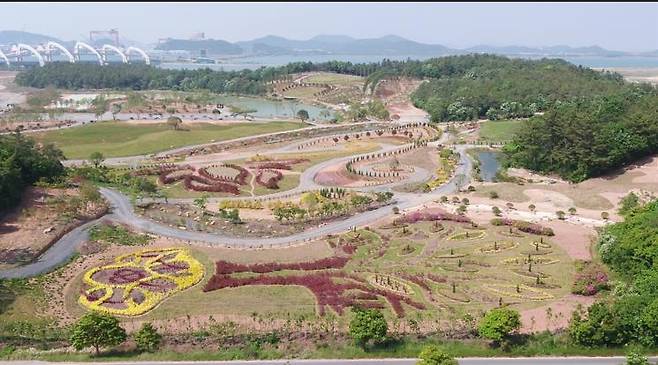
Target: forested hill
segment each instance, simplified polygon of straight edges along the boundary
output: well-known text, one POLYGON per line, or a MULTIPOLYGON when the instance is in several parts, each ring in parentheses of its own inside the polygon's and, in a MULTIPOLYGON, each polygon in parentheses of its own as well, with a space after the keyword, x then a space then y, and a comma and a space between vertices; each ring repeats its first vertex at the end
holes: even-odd
POLYGON ((570 181, 577 182, 593 177, 602 175, 641 158, 658 152, 658 97, 654 89, 638 86, 614 95, 576 100, 561 103, 550 108, 544 115, 534 117, 525 122, 511 143, 505 146, 504 151, 509 165, 528 168, 542 173, 555 173, 570 181))

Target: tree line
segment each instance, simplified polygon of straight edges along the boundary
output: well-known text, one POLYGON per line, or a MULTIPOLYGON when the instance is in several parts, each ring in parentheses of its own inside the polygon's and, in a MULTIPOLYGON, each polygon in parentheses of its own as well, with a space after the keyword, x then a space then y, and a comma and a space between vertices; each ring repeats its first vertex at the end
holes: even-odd
POLYGON ((59 160, 64 158, 63 153, 52 145, 37 145, 33 139, 25 137, 19 133, 0 136, 0 214, 15 206, 20 202, 23 191, 26 187, 39 181, 52 182, 63 175, 66 171, 59 160))

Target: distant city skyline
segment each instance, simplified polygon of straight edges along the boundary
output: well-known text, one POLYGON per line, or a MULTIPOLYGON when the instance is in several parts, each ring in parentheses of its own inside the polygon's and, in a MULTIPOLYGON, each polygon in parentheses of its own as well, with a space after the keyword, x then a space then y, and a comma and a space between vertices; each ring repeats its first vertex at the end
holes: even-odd
POLYGON ((575 47, 597 45, 607 49, 631 52, 658 50, 658 3, 353 3, 1 3, 0 10, 3 19, 0 30, 18 30, 49 35, 65 40, 88 39, 89 30, 119 29, 121 37, 143 43, 155 43, 160 38, 190 38, 194 33, 204 32, 207 38, 222 39, 233 42, 253 39, 268 35, 275 35, 293 39, 305 40, 321 34, 345 35, 357 38, 375 38, 392 34, 422 43, 439 44, 454 48, 465 48, 482 44, 497 46, 514 45, 536 47, 566 45, 575 47))

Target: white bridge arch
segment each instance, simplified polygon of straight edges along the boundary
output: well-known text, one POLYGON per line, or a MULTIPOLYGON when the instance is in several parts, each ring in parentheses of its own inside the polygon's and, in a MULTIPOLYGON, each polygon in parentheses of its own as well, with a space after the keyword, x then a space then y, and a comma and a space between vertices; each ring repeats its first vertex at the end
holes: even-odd
POLYGON ((1 49, 0 52, 0 58, 2 58, 5 62, 8 65, 6 66, 10 66, 10 62, 8 58, 2 51, 1 49))
POLYGON ((75 46, 74 47, 74 53, 79 62, 80 58, 80 49, 85 49, 87 50, 96 56, 100 65, 103 65, 103 58, 99 52, 91 46, 83 42, 76 42, 75 46))
POLYGON ((31 46, 22 43, 18 43, 16 47, 17 47, 17 53, 20 60, 22 50, 26 50, 33 54, 38 60, 40 66, 44 66, 45 62, 43 57, 36 49, 31 46))
POLYGON ((126 49, 125 54, 129 61, 130 59, 130 54, 134 52, 135 52, 141 55, 146 65, 150 65, 150 59, 146 52, 139 48, 130 46, 126 49))
POLYGON ((53 49, 57 49, 68 58, 70 63, 74 63, 75 59, 73 55, 63 46, 57 42, 49 41, 46 45, 45 49, 50 59, 50 61, 52 61, 52 57, 51 52, 52 54, 53 49))
POLYGON ((108 50, 114 51, 116 53, 121 57, 123 63, 128 63, 128 59, 124 53, 117 47, 112 45, 106 44, 102 46, 103 55, 104 57, 104 61, 107 61, 107 54, 108 50))

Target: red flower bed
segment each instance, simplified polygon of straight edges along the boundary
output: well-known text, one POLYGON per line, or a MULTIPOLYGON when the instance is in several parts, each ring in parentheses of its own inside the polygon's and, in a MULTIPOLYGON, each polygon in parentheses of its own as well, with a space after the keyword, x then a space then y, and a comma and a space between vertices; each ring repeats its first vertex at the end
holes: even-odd
POLYGON ((444 277, 442 277, 429 273, 425 276, 427 276, 427 278, 436 283, 446 283, 447 281, 448 280, 444 277))
POLYGON ((220 261, 216 262, 216 274, 229 274, 245 272, 264 273, 271 273, 276 271, 289 270, 296 270, 307 271, 329 269, 340 269, 344 267, 349 260, 349 258, 335 256, 310 262, 294 263, 274 263, 254 264, 250 265, 233 263, 225 261, 220 261))
POLYGON ((388 301, 395 312, 400 318, 405 314, 401 303, 403 302, 417 309, 425 309, 424 305, 408 298, 391 292, 379 289, 373 289, 363 284, 354 282, 338 283, 334 282, 332 278, 350 278, 342 273, 315 273, 302 276, 298 275, 282 276, 263 275, 252 277, 237 278, 227 275, 214 275, 208 282, 204 288, 205 292, 226 288, 254 285, 295 285, 307 287, 315 296, 318 304, 320 315, 324 314, 327 305, 341 315, 345 308, 353 306, 381 306, 370 299, 365 302, 345 293, 349 290, 358 290, 366 294, 370 298, 374 296, 382 296, 388 301))
POLYGON ((206 168, 202 168, 198 170, 198 174, 202 177, 209 180, 215 181, 226 182, 230 182, 241 185, 246 185, 246 180, 249 175, 249 171, 242 167, 238 165, 232 164, 224 164, 223 167, 234 169, 238 171, 238 175, 233 177, 225 176, 217 176, 212 174, 208 172, 206 168))
POLYGON ((506 218, 495 218, 491 220, 491 224, 497 226, 511 226, 515 227, 520 231, 532 234, 549 236, 553 236, 555 234, 551 228, 542 226, 542 225, 521 220, 514 220, 506 218))
POLYGON ((349 244, 348 244, 341 246, 341 248, 346 254, 353 255, 357 248, 357 246, 349 244))
POLYGON ((256 182, 261 185, 269 189, 279 189, 278 182, 283 179, 283 175, 280 171, 274 170, 259 170, 256 176, 256 182), (275 175, 266 180, 268 181, 262 181, 263 174, 267 171, 275 175))
POLYGON ((214 181, 204 178, 200 176, 193 175, 189 175, 184 177, 184 184, 185 188, 196 191, 217 192, 222 192, 231 193, 235 195, 239 195, 240 193, 239 188, 235 185, 229 183, 223 182, 214 181), (204 185, 196 185, 192 183, 194 181, 200 183, 204 185))
POLYGON ((278 162, 264 162, 258 164, 254 166, 249 166, 253 168, 264 169, 274 169, 291 170, 292 166, 289 165, 284 163, 278 162))
POLYGON ((428 284, 422 276, 418 275, 414 275, 403 273, 398 273, 398 277, 399 276, 404 279, 408 280, 418 285, 429 292, 431 292, 431 289, 428 284))

